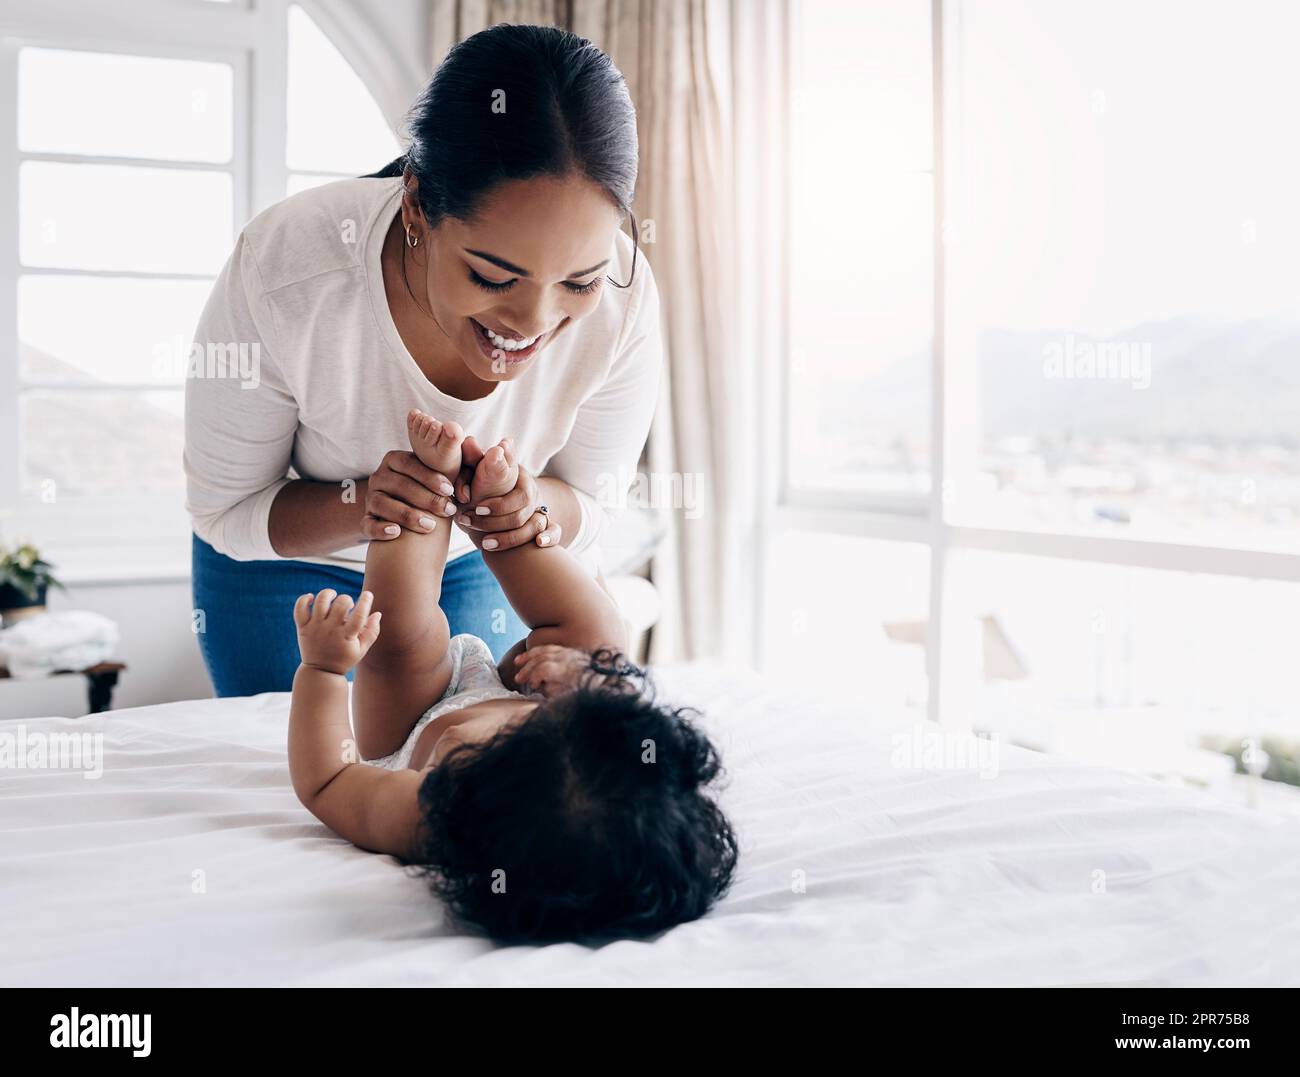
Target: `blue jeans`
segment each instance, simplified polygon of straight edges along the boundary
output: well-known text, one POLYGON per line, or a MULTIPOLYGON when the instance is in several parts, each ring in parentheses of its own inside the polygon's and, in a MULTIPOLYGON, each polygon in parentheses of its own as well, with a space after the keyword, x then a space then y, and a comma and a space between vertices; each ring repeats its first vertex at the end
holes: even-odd
MULTIPOLYGON (((300 659, 291 607, 300 595, 328 587, 356 598, 362 589, 363 572, 293 560, 237 561, 221 554, 195 535, 192 544, 192 582, 196 629, 202 656, 217 696, 225 697, 289 690, 300 659)), ((451 634, 469 633, 483 638, 498 661, 527 631, 477 550, 449 561, 443 575, 440 605, 448 620, 451 634)))

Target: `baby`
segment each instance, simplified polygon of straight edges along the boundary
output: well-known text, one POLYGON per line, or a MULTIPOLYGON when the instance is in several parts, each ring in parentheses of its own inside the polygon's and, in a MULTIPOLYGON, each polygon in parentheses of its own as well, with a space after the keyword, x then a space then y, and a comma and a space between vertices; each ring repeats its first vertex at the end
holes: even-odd
MULTIPOLYGON (((438 602, 451 524, 370 545, 359 600, 327 590, 299 597, 294 609, 302 660, 293 687, 289 733, 290 777, 299 800, 323 823, 362 848, 399 857, 420 869, 456 919, 506 942, 540 942, 649 934, 700 916, 729 888, 737 860, 736 839, 724 815, 703 790, 721 771, 715 746, 688 719, 689 711, 656 705, 647 676, 624 658, 626 628, 611 599, 563 547, 527 545, 482 555, 514 608, 531 630, 495 667, 486 643, 470 634, 452 636, 438 602), (355 667, 350 726, 347 672, 355 667)), ((407 420, 412 449, 423 463, 454 482, 461 472, 463 434, 459 428, 413 410, 407 420)), ((513 491, 519 471, 508 439, 486 451, 472 470, 473 502, 513 491)))

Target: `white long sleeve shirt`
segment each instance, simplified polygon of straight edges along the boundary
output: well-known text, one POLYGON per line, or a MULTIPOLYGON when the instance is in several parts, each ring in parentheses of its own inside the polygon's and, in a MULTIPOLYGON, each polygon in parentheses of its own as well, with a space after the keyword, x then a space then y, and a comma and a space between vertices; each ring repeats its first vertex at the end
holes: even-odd
MULTIPOLYGON (((399 208, 400 178, 343 180, 297 194, 261 213, 245 227, 213 289, 196 330, 186 391, 187 506, 196 533, 220 552, 238 560, 277 559, 268 537, 269 510, 279 490, 294 477, 340 484, 340 497, 349 497, 349 481, 370 476, 387 451, 408 447, 405 419, 411 406, 459 424, 485 447, 512 435, 522 464, 535 475, 551 475, 571 485, 582 508, 582 524, 568 546, 591 564, 600 539, 635 473, 656 405, 662 365, 658 291, 643 251, 630 289, 604 287, 597 307, 546 347, 525 375, 472 402, 445 395, 425 378, 398 335, 385 295, 380 256, 385 233, 399 208)), ((632 242, 620 230, 608 274, 621 283, 631 276, 632 242)), ((365 558, 365 544, 314 560, 358 569, 365 558)), ((449 558, 474 549, 465 534, 453 528, 449 558)))

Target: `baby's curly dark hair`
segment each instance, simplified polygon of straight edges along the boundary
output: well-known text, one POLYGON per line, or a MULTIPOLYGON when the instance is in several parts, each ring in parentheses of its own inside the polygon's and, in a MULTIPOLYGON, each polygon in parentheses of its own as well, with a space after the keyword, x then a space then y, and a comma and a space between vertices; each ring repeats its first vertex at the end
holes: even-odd
POLYGON ((617 652, 597 650, 575 690, 543 702, 525 721, 504 729, 483 744, 461 744, 426 776, 419 792, 425 826, 417 868, 460 925, 478 928, 506 944, 576 941, 647 935, 702 916, 731 886, 738 858, 737 837, 716 803, 702 791, 723 772, 715 746, 689 719, 698 711, 656 705, 650 676, 617 652))

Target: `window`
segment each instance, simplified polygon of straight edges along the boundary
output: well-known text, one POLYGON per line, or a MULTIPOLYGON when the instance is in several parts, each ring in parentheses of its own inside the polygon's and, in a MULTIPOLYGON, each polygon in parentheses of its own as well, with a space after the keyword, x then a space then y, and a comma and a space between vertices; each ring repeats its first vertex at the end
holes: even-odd
POLYGON ((1294 265, 1300 238, 1300 142, 1282 133, 1293 127, 1300 78, 1290 47, 1300 34, 1300 8, 1279 2, 1188 5, 1171 0, 1007 3, 969 0, 961 5, 960 74, 954 104, 963 152, 955 162, 960 273, 953 281, 953 361, 978 370, 978 388, 968 432, 974 469, 955 479, 954 511, 968 522, 1300 551, 1300 362, 1300 310, 1294 265))
POLYGON ((925 4, 864 5, 853 0, 825 0, 802 6, 797 64, 800 73, 793 114, 790 304, 791 348, 786 375, 788 394, 787 481, 792 491, 807 496, 832 491, 876 495, 921 512, 929 482, 929 361, 932 329, 933 273, 931 254, 933 223, 929 10, 925 4))
POLYGON ((973 550, 951 556, 950 606, 945 615, 986 636, 976 676, 953 688, 963 694, 974 726, 1024 744, 1166 775, 1189 777, 1220 788, 1233 783, 1234 767, 1224 750, 1294 742, 1300 732, 1300 671, 1293 659, 1293 642, 1300 631, 1300 584, 1033 557, 973 550))
POLYGON ((894 710, 924 709, 926 702, 924 627, 928 609, 929 549, 921 543, 892 542, 794 529, 776 535, 770 547, 764 589, 763 645, 765 666, 795 675, 809 692, 828 682, 825 671, 831 671, 834 680, 855 681, 863 697, 894 710))
MULTIPOLYGON (((1300 236, 1300 144, 1288 136, 1300 75, 1288 52, 1300 29, 1300 10, 1280 0, 1200 5, 1049 0, 918 0, 868 6, 801 0, 796 17, 789 372, 771 412, 785 434, 783 489, 765 556, 772 584, 769 615, 784 616, 792 595, 885 593, 907 570, 870 556, 839 558, 830 579, 817 550, 831 542, 867 549, 919 546, 929 557, 909 571, 929 604, 905 617, 868 602, 848 635, 924 645, 929 715, 953 727, 991 730, 1018 741, 1240 793, 1243 746, 1265 746, 1271 778, 1300 773, 1299 683, 1288 655, 1300 576, 1299 320, 1293 263, 1300 236), (933 196, 904 197, 904 174, 933 196)), ((820 612, 823 644, 843 628, 820 612)))
POLYGON ((49 28, 5 15, 0 79, 11 87, 11 165, 16 261, 0 281, 0 332, 17 341, 17 359, 0 368, 0 506, 0 540, 31 539, 58 563, 64 577, 186 571, 189 533, 182 467, 185 364, 194 327, 239 229, 252 214, 288 193, 338 177, 373 171, 400 153, 396 139, 362 81, 303 8, 269 0, 258 5, 157 6, 166 26, 154 28, 146 6, 125 18, 110 17, 89 4, 75 43, 45 39, 49 28))
POLYGON ((142 526, 179 531, 180 513, 157 508, 182 501, 184 355, 212 280, 229 251, 234 219, 234 67, 225 61, 25 45, 16 49, 17 129, 17 267, 14 282, 18 355, 10 440, 16 472, 5 476, 19 503, 47 509, 30 520, 33 536, 56 546, 72 538, 65 524, 70 513, 120 516, 117 506, 142 505, 142 526))
POLYGON ((289 194, 339 178, 363 175, 375 172, 402 153, 398 141, 358 75, 310 17, 297 5, 290 5, 288 16, 288 108, 286 162, 291 172, 288 183, 289 194))

